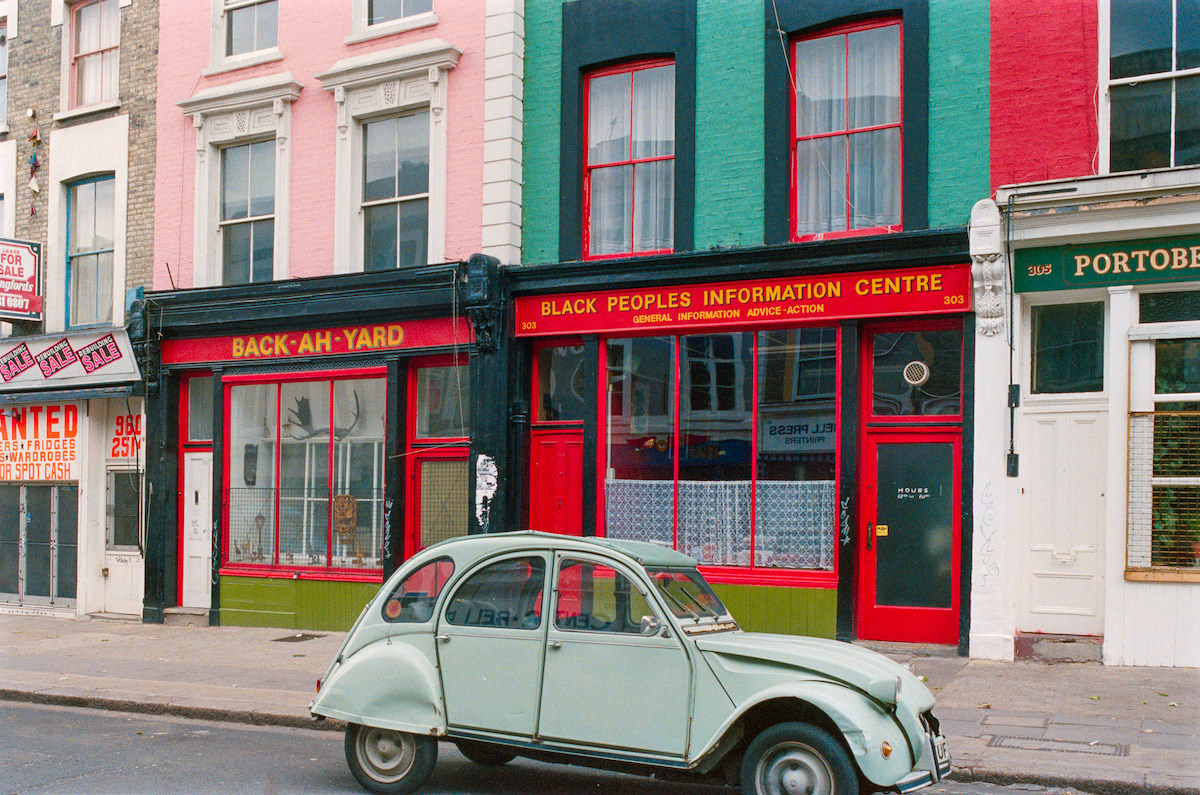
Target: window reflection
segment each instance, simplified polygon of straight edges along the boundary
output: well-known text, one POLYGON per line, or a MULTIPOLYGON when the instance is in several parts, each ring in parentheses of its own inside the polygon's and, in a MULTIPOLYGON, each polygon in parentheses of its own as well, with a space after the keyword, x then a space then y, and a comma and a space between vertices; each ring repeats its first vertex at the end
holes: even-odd
POLYGON ((933 331, 880 333, 874 334, 873 351, 873 397, 872 414, 876 416, 957 415, 961 413, 961 367, 962 333, 959 328, 933 331))

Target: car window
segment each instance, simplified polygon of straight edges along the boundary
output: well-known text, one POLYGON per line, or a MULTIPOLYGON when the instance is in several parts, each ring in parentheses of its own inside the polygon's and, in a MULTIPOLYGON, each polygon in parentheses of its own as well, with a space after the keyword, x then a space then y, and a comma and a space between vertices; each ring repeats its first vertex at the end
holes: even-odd
POLYGON ((718 617, 728 612, 708 583, 695 569, 646 569, 650 579, 664 596, 669 608, 675 616, 682 618, 718 617))
POLYGON ((440 557, 417 569, 402 580, 391 593, 383 606, 383 616, 386 621, 397 623, 422 623, 431 619, 434 612, 434 604, 438 596, 453 572, 455 563, 448 557, 440 557))
POLYGON ((554 627, 565 630, 637 634, 641 633, 641 618, 655 615, 643 595, 627 576, 607 566, 588 561, 565 559, 560 563, 557 585, 557 603, 554 627))
POLYGON ((446 623, 458 626, 478 626, 521 629, 537 629, 540 625, 542 592, 545 578, 545 561, 539 557, 528 556, 506 559, 489 565, 469 576, 453 594, 445 613, 446 623))

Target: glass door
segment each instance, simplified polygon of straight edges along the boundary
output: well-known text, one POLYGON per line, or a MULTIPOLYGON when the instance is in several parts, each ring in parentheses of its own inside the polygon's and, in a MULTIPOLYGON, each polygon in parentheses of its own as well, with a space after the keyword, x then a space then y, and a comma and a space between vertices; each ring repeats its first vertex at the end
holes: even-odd
POLYGON ((73 484, 48 484, 26 485, 0 484, 0 599, 30 605, 70 605, 76 597, 77 561, 78 487, 73 484))

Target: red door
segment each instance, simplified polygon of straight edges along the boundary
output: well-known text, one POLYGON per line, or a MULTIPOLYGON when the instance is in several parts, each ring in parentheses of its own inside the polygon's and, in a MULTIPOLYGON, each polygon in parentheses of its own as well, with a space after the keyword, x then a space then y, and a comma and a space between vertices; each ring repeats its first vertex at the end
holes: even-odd
POLYGON ((557 429, 531 430, 530 459, 529 529, 577 536, 582 535, 582 457, 583 439, 581 430, 557 429))
POLYGON ((859 551, 858 637, 865 639, 950 644, 958 643, 960 566, 961 436, 957 431, 939 432, 916 429, 890 433, 870 433, 865 438, 863 459, 862 530, 859 551))
POLYGON ((962 477, 962 321, 954 320, 880 324, 863 335, 862 374, 863 437, 860 462, 860 524, 857 547, 856 636, 863 639, 950 644, 959 641, 962 477))

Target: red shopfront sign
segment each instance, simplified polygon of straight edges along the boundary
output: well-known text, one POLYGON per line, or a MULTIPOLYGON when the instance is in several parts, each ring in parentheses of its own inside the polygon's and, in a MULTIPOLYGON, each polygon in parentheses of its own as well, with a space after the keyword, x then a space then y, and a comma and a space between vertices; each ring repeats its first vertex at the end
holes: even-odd
POLYGON ((646 332, 751 326, 794 325, 806 321, 958 313, 970 310, 971 280, 969 264, 941 267, 758 280, 524 297, 515 299, 515 332, 517 336, 546 336, 583 333, 646 332))
POLYGON ((469 322, 464 319, 434 318, 398 322, 284 332, 263 333, 194 339, 173 339, 164 341, 162 347, 162 361, 169 364, 227 362, 246 362, 307 357, 336 356, 471 343, 473 335, 469 322))

